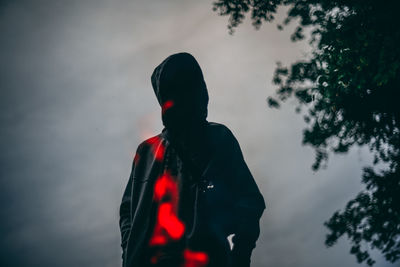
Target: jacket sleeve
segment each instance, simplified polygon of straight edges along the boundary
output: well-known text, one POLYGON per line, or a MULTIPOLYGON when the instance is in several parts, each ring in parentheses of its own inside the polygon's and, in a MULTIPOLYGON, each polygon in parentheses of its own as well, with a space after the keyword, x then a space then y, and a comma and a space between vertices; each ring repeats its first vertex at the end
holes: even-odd
POLYGON ((126 251, 127 242, 128 242, 129 233, 131 226, 131 213, 132 209, 131 204, 132 186, 134 173, 139 153, 139 146, 136 152, 135 157, 133 161, 130 175, 122 197, 122 200, 120 205, 119 212, 120 217, 119 220, 119 224, 121 235, 121 246, 123 251, 122 258, 123 258, 126 251))
POLYGON ((250 266, 250 260, 252 252, 256 245, 256 242, 260 234, 260 228, 259 221, 266 207, 264 199, 247 165, 245 161, 239 144, 233 134, 229 129, 228 138, 230 145, 231 156, 230 157, 234 187, 235 197, 234 212, 235 216, 234 233, 235 234, 232 240, 234 246, 231 254, 233 266, 242 267, 246 267, 250 266))

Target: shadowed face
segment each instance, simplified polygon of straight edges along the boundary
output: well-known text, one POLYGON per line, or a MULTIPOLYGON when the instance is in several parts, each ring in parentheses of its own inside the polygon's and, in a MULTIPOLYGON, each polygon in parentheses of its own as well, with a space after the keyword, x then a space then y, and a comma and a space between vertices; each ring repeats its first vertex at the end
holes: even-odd
POLYGON ((159 65, 155 69, 152 75, 152 85, 157 97, 158 101, 162 108, 162 116, 163 124, 169 129, 174 131, 178 130, 182 130, 188 127, 203 123, 207 116, 208 94, 206 86, 201 69, 199 65, 193 56, 187 53, 181 53, 172 55, 167 58, 159 65))

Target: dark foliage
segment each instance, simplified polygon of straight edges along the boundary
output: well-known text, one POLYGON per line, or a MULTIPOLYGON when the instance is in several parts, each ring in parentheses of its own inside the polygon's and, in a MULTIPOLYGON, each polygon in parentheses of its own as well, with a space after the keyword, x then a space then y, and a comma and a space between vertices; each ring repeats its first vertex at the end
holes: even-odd
MULTIPOLYGON (((278 63, 273 80, 278 87, 275 97, 268 97, 268 104, 272 107, 279 108, 281 102, 293 97, 299 101, 296 110, 304 109, 304 119, 307 125, 303 133, 303 144, 312 146, 316 152, 316 158, 312 168, 317 170, 326 165, 329 153, 345 153, 353 146, 368 146, 374 155, 374 165, 365 168, 362 181, 367 186, 354 199, 348 202, 344 210, 335 212, 325 224, 330 231, 325 242, 327 246, 333 246, 342 235, 347 235, 352 245, 350 253, 355 254, 358 261, 373 265, 374 261, 368 252, 369 248, 380 250, 388 261, 395 262, 400 258, 400 84, 400 29, 397 25, 398 3, 394 0, 382 2, 370 0, 339 1, 324 0, 219 0, 214 3, 214 10, 220 14, 230 16, 228 27, 231 33, 243 20, 249 11, 255 28, 259 28, 263 21, 269 22, 273 20, 278 6, 286 6, 290 8, 283 24, 286 25, 295 18, 300 22, 291 36, 291 41, 304 40, 304 28, 310 28, 309 42, 313 49, 308 59, 296 62, 289 67, 285 67, 278 63)), ((278 25, 278 29, 283 29, 282 25, 278 25)))

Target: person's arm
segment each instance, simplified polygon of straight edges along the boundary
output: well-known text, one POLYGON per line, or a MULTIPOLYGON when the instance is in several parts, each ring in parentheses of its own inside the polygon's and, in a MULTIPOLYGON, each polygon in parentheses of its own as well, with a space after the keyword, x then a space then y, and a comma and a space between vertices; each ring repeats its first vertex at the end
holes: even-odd
POLYGON ((231 153, 230 158, 232 169, 233 180, 236 194, 235 195, 235 222, 234 236, 232 240, 234 246, 231 252, 233 266, 238 267, 246 267, 250 266, 252 252, 256 245, 256 242, 260 234, 260 230, 259 221, 266 207, 264 199, 247 165, 245 161, 239 144, 233 134, 229 129, 228 134, 228 138, 231 148, 231 153))
POLYGON ((119 222, 121 237, 122 257, 123 259, 126 252, 126 248, 128 240, 130 228, 131 228, 131 211, 132 209, 131 204, 131 200, 132 188, 133 178, 137 162, 139 150, 140 146, 138 146, 132 165, 131 172, 126 186, 123 194, 122 199, 119 210, 119 216, 120 214, 119 222))
POLYGON ((125 188, 120 206, 119 212, 120 216, 119 223, 121 235, 122 258, 124 258, 126 251, 126 247, 131 226, 131 201, 132 181, 133 177, 134 162, 133 164, 131 174, 129 178, 128 182, 125 188))

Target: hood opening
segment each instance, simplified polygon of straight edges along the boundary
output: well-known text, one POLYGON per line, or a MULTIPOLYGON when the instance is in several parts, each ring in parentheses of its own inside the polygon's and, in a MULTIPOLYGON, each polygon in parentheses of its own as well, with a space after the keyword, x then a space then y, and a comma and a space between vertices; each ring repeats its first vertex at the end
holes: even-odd
POLYGON ((207 122, 208 92, 201 68, 195 58, 190 53, 178 53, 168 57, 160 64, 156 67, 151 77, 152 85, 158 101, 161 107, 162 122, 169 132, 178 134, 189 131, 194 128, 204 126, 207 122))

